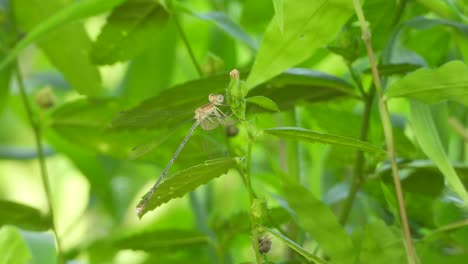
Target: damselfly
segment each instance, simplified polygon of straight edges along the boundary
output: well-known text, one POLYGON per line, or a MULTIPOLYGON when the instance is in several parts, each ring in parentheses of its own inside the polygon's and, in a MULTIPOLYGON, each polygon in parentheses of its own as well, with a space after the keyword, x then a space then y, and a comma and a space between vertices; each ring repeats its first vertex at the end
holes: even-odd
POLYGON ((194 117, 195 121, 187 134, 180 144, 175 152, 164 169, 156 182, 144 198, 140 202, 137 206, 136 212, 139 217, 143 212, 148 202, 165 177, 168 171, 193 133, 197 126, 199 125, 205 130, 211 130, 217 127, 219 124, 226 125, 226 121, 228 116, 219 109, 218 106, 223 104, 224 100, 224 96, 219 94, 210 94, 208 97, 209 101, 210 102, 197 108, 194 113, 194 117))

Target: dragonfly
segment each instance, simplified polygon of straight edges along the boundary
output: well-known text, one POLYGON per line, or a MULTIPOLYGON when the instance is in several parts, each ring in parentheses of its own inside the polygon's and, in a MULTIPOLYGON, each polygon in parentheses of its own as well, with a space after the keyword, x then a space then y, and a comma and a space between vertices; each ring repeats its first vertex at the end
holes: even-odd
POLYGON ((211 130, 216 128, 220 124, 224 126, 226 125, 226 121, 229 117, 222 111, 217 107, 223 105, 224 100, 224 96, 220 94, 210 94, 208 97, 209 103, 208 103, 197 108, 194 112, 194 117, 195 121, 185 137, 180 144, 164 169, 161 173, 155 184, 152 187, 147 195, 141 200, 137 206, 136 211, 137 215, 141 216, 147 204, 156 191, 159 186, 165 177, 168 171, 174 162, 177 158, 189 139, 192 135, 195 130, 198 126, 205 130, 211 130))

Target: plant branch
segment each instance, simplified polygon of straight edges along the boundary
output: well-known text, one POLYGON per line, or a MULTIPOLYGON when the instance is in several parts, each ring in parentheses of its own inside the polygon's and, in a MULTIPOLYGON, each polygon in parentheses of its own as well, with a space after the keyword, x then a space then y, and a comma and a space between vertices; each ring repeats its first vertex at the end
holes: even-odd
POLYGON ((383 91, 374 53, 372 47, 370 33, 368 30, 368 24, 366 20, 359 0, 353 0, 354 9, 358 18, 361 29, 364 42, 368 55, 372 72, 373 79, 376 89, 380 113, 387 147, 388 157, 390 161, 392 169, 392 173, 397 197, 401 222, 403 229, 406 253, 407 253, 408 263, 413 264, 417 263, 417 258, 412 241, 405 207, 404 200, 396 159, 396 152, 393 137, 392 127, 388 110, 386 103, 383 98, 383 91))
MULTIPOLYGON (((357 151, 355 165, 353 173, 353 180, 346 200, 342 211, 340 217, 340 222, 343 226, 347 221, 351 210, 356 196, 362 184, 365 180, 364 173, 364 168, 365 160, 363 151, 357 151)), ((363 118, 360 131, 360 141, 367 141, 368 134, 372 107, 373 101, 375 94, 375 88, 373 85, 368 95, 363 95, 365 98, 365 104, 364 109, 363 118)))
POLYGON ((194 53, 186 36, 183 30, 181 25, 177 14, 174 14, 173 16, 178 31, 185 45, 193 64, 195 67, 200 77, 203 76, 203 73, 199 64, 195 57, 194 53))
POLYGON ((258 234, 254 216, 252 211, 253 209, 255 197, 252 186, 251 181, 251 163, 252 143, 253 139, 249 139, 246 160, 245 173, 246 185, 249 196, 249 212, 251 228, 251 240, 254 251, 255 251, 256 261, 257 264, 261 264, 261 257, 259 249, 258 238, 258 234))
POLYGON ((361 80, 352 67, 351 63, 350 62, 346 62, 347 67, 350 74, 352 78, 358 87, 359 91, 360 91, 363 98, 366 98, 366 93, 363 87, 362 82, 361 80))
POLYGON ((22 75, 17 61, 16 63, 16 76, 19 89, 26 113, 34 134, 40 169, 41 177, 43 186, 46 196, 47 203, 49 208, 49 216, 51 220, 52 228, 55 235, 57 246, 57 263, 61 264, 65 262, 64 261, 61 244, 56 223, 55 222, 55 212, 54 214, 52 191, 50 190, 50 186, 43 147, 42 144, 42 134, 41 127, 37 118, 33 111, 28 99, 24 85, 22 75))

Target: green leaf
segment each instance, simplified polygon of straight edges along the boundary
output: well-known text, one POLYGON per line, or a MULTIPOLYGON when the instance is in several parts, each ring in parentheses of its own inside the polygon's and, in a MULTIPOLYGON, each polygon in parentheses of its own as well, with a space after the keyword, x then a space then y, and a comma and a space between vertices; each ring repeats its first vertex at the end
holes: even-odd
POLYGON ((143 100, 156 95, 163 90, 170 86, 177 60, 175 60, 178 36, 177 37, 175 23, 170 20, 161 33, 157 35, 158 40, 149 48, 145 50, 139 55, 132 59, 129 65, 122 88, 122 99, 126 100, 129 104, 137 104, 143 100))
POLYGON ((454 18, 456 17, 453 11, 447 3, 448 2, 443 1, 431 0, 417 0, 417 2, 426 8, 430 10, 429 11, 433 12, 439 16, 443 17, 444 18, 454 18))
POLYGON ((154 253, 156 251, 168 251, 172 252, 182 250, 186 250, 194 247, 207 245, 209 241, 209 237, 197 231, 187 230, 158 230, 146 231, 134 234, 124 235, 113 240, 113 244, 120 249, 142 250, 154 253))
POLYGON ((13 61, 13 59, 17 57, 19 53, 29 45, 47 33, 60 27, 85 18, 105 12, 126 0, 83 0, 81 1, 76 1, 61 10, 55 14, 46 18, 32 28, 28 33, 15 47, 9 54, 7 57, 0 62, 0 70, 13 61))
POLYGON ((386 95, 389 97, 406 97, 420 100, 427 103, 433 103, 445 100, 454 100, 468 106, 468 66, 460 61, 452 61, 436 69, 423 69, 417 70, 394 83, 388 88, 386 95))
MULTIPOLYGON (((37 43, 40 48, 47 56, 52 64, 57 67, 72 86, 75 89, 80 93, 85 95, 96 96, 100 95, 102 91, 101 81, 99 71, 95 66, 91 64, 88 54, 91 47, 91 42, 82 23, 75 23, 60 27, 55 32, 49 32, 47 36, 37 39, 37 43)), ((26 31, 30 31, 38 24, 54 14, 65 6, 61 0, 40 1, 18 0, 13 2, 16 19, 21 27, 23 27, 26 31), (36 11, 41 9, 41 13, 36 11)))
POLYGON ((2 252, 0 255, 0 264, 20 264, 27 263, 31 259, 31 255, 25 242, 17 228, 10 226, 0 227, 0 248, 2 252))
POLYGON ((342 26, 350 16, 354 13, 352 3, 347 0, 321 0, 312 2, 307 0, 284 1, 284 30, 282 33, 275 18, 270 23, 264 34, 262 43, 258 53, 251 72, 246 82, 247 89, 250 89, 258 85, 279 74, 288 68, 298 64, 304 61, 312 55, 318 49, 333 39, 342 26))
POLYGON ((193 11, 193 9, 184 4, 180 2, 174 2, 174 7, 178 10, 186 13, 198 18, 202 20, 211 22, 232 37, 237 40, 241 41, 254 51, 258 48, 258 44, 238 25, 233 22, 227 15, 221 12, 216 12, 202 13, 193 11))
MULTIPOLYGON (((173 127, 176 125, 188 120, 193 119, 194 110, 198 107, 208 102, 207 98, 210 93, 224 93, 223 87, 226 87, 230 82, 229 74, 223 73, 186 82, 175 86, 162 92, 157 96, 147 99, 137 106, 121 113, 112 123, 113 129, 159 128, 173 127)), ((298 101, 320 101, 333 99, 340 96, 349 95, 353 95, 352 86, 343 80, 333 76, 318 72, 305 69, 293 69, 264 84, 257 87, 249 92, 249 96, 264 96, 269 98, 278 104, 279 108, 284 110, 292 108, 298 101)), ((242 86, 238 96, 242 97, 242 86)), ((241 72, 241 77, 245 74, 241 72)))
MULTIPOLYGON (((4 59, 8 54, 11 48, 19 38, 19 33, 18 33, 14 22, 11 8, 8 2, 0 1, 0 39, 3 41, 0 41, 0 61, 4 59)), ((12 76, 14 67, 11 65, 0 71, 0 114, 1 114, 9 96, 10 80, 12 76)))
POLYGON ((272 100, 267 97, 263 96, 252 96, 254 97, 250 97, 246 98, 246 101, 257 105, 268 110, 275 111, 279 111, 279 109, 276 103, 272 100))
POLYGON ((45 231, 51 228, 51 223, 49 218, 37 209, 21 204, 14 202, 4 200, 0 200, 0 226, 9 225, 14 225, 26 230, 39 231, 45 231))
POLYGON ((314 102, 331 100, 343 96, 355 96, 353 92, 353 86, 342 79, 321 72, 300 68, 293 68, 276 77, 264 84, 256 87, 248 92, 248 96, 264 96, 271 99, 283 110, 291 109, 295 105, 300 102, 314 102))
POLYGON ((355 239, 356 245, 360 243, 359 259, 359 263, 365 264, 380 263, 384 264, 386 263, 390 264, 397 263, 406 263, 407 259, 402 237, 400 234, 402 232, 393 228, 386 226, 384 222, 378 219, 377 221, 369 224, 364 228, 363 234, 359 237, 355 239))
MULTIPOLYGON (((372 44, 374 51, 378 52, 387 45, 388 37, 394 32, 395 22, 388 17, 392 17, 397 16, 397 4, 395 1, 379 0, 368 0, 360 2, 363 3, 362 8, 368 25, 368 29, 372 37, 372 44), (382 16, 382 10, 385 10, 385 16, 382 16)), ((364 56, 367 56, 365 46, 362 40, 362 33, 357 23, 358 18, 354 15, 341 30, 333 42, 332 42, 327 45, 327 49, 341 56, 351 63, 364 56)))
POLYGON ((283 1, 281 0, 273 0, 273 4, 275 12, 275 18, 277 22, 281 33, 284 31, 284 10, 283 1))
POLYGON ((460 197, 464 202, 464 206, 468 208, 468 194, 453 167, 445 152, 438 133, 434 123, 434 121, 430 111, 430 107, 422 103, 412 100, 411 103, 411 110, 410 119, 415 135, 423 152, 433 161, 444 175, 450 189, 460 196, 460 197))
POLYGON ((157 96, 149 98, 137 106, 121 113, 112 123, 113 129, 157 128, 173 127, 193 118, 195 109, 200 106, 208 102, 208 95, 211 93, 222 93, 224 88, 229 82, 229 74, 221 74, 195 80, 180 84, 162 92, 157 96))
MULTIPOLYGON (((190 124, 186 122, 177 123, 170 125, 163 123, 153 130, 139 129, 125 130, 109 129, 109 124, 114 116, 124 107, 120 102, 113 99, 101 100, 95 99, 91 100, 78 100, 67 103, 53 112, 50 119, 50 126, 59 136, 83 150, 104 154, 120 159, 138 158, 144 155, 144 160, 149 160, 163 167, 167 161, 167 153, 174 151, 189 129, 176 129, 190 124)), ((201 129, 197 129, 182 151, 177 162, 185 167, 197 164, 211 158, 224 156, 226 152, 223 145, 211 135, 201 129)), ((171 111, 164 116, 171 116, 171 111)), ((165 115, 155 114, 160 118, 165 115)), ((189 116, 193 116, 193 112, 189 112, 189 116)), ((138 115, 134 118, 138 122, 138 115)))
POLYGON ((285 176, 284 193, 284 197, 297 216, 297 220, 299 224, 319 245, 326 255, 330 257, 332 262, 341 264, 350 263, 355 263, 356 254, 353 242, 344 229, 339 223, 332 210, 319 200, 309 191, 301 185, 289 182, 285 176))
POLYGON ((94 63, 102 65, 105 64, 112 64, 119 61, 125 61, 141 54, 143 50, 154 45, 158 41, 164 41, 164 39, 158 38, 168 19, 168 14, 163 7, 158 1, 148 0, 131 0, 124 3, 115 9, 108 18, 106 23, 92 48, 91 54, 91 58, 94 63))
MULTIPOLYGON (((140 215, 140 219, 146 212, 153 210, 159 206, 175 198, 180 197, 213 179, 227 173, 229 169, 234 168, 238 163, 238 158, 220 158, 222 159, 217 159, 205 161, 204 163, 179 172, 172 175, 163 180, 157 190, 147 203, 140 215)), ((141 202, 149 193, 148 191, 142 198, 141 202)))
MULTIPOLYGON (((396 63, 392 64, 388 64, 380 65, 378 66, 379 74, 383 76, 388 76, 401 74, 405 74, 421 68, 421 65, 408 63, 396 63)), ((363 71, 366 72, 364 73, 371 74, 371 69, 369 68, 363 71)))
POLYGON ((296 252, 301 255, 308 260, 312 261, 315 263, 323 264, 327 264, 330 263, 314 255, 306 250, 301 246, 296 243, 284 235, 278 232, 267 227, 263 226, 260 225, 259 227, 264 230, 268 232, 283 242, 289 247, 296 252))
POLYGON ((257 0, 255 1, 247 1, 243 2, 242 14, 240 20, 241 25, 246 28, 250 32, 263 33, 269 22, 274 15, 274 8, 271 0, 257 0))
POLYGON ((277 128, 273 128, 262 130, 269 134, 283 138, 305 141, 312 142, 317 142, 326 144, 330 144, 340 146, 351 148, 381 155, 385 155, 386 153, 383 149, 363 141, 358 140, 351 138, 329 134, 320 133, 298 127, 281 127, 277 128))

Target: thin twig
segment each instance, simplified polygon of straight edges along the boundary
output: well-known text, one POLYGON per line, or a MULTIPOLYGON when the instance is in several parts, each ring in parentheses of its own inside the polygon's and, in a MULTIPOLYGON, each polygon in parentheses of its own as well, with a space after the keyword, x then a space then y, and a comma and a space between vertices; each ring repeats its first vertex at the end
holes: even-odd
POLYGON ((380 77, 371 43, 370 34, 368 30, 368 25, 366 20, 359 0, 353 0, 354 9, 358 18, 362 33, 362 35, 368 55, 372 72, 373 79, 376 89, 380 112, 387 148, 388 157, 390 161, 392 169, 392 174, 394 182, 399 209, 400 217, 404 235, 406 254, 407 252, 408 263, 413 264, 417 263, 417 257, 413 245, 406 212, 403 195, 396 159, 396 152, 393 137, 392 127, 388 110, 386 103, 383 99, 383 92, 380 77))
POLYGON ((199 76, 203 76, 203 72, 198 62, 195 57, 194 53, 186 36, 183 30, 181 25, 177 14, 174 14, 173 17, 178 31, 185 45, 193 64, 194 64, 195 67, 199 76))
MULTIPOLYGON (((362 184, 365 180, 364 173, 364 168, 365 160, 363 151, 357 151, 355 165, 353 173, 353 180, 350 189, 340 216, 340 222, 343 226, 347 221, 351 210, 356 196, 362 184)), ((373 101, 375 94, 375 87, 373 86, 370 91, 368 95, 362 95, 366 98, 365 103, 360 133, 360 141, 367 141, 368 134, 372 107, 373 101)))
POLYGON ((465 142, 468 142, 468 129, 464 128, 462 124, 455 118, 454 117, 450 117, 449 119, 449 123, 452 128, 462 137, 465 142))
POLYGON ((50 190, 50 186, 48 174, 46 166, 45 157, 42 144, 42 134, 41 127, 37 118, 33 111, 28 99, 24 85, 23 80, 21 73, 20 68, 16 61, 16 76, 19 89, 27 115, 29 121, 33 131, 35 137, 35 141, 37 150, 40 169, 43 187, 46 194, 46 199, 48 204, 49 210, 49 216, 51 220, 52 228, 55 235, 57 246, 57 263, 64 263, 64 261, 61 244, 56 223, 55 222, 55 212, 54 214, 52 191, 50 190))

